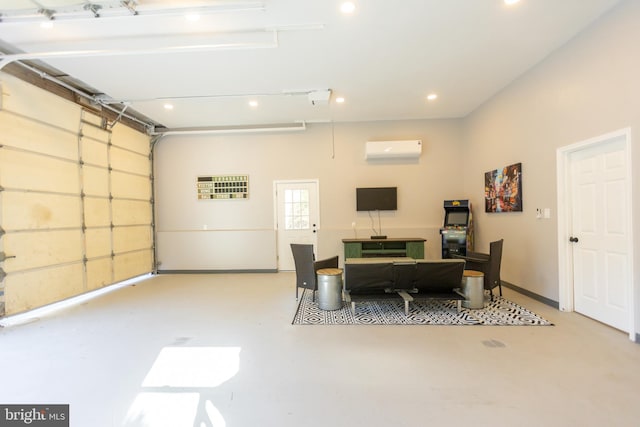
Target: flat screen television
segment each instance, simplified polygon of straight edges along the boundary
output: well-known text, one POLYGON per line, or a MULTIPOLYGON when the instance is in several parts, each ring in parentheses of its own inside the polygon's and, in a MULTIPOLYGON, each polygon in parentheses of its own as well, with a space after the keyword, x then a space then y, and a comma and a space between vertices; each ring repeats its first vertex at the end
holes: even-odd
POLYGON ((388 211, 397 210, 397 187, 379 187, 375 188, 356 188, 356 204, 357 211, 388 211))

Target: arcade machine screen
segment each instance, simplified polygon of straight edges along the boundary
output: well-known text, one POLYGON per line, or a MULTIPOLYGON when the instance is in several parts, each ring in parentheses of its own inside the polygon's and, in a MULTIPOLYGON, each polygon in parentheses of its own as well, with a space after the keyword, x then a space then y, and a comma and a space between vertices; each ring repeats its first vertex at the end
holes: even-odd
POLYGON ((462 226, 466 227, 468 219, 468 211, 447 211, 447 217, 445 222, 445 226, 462 226))

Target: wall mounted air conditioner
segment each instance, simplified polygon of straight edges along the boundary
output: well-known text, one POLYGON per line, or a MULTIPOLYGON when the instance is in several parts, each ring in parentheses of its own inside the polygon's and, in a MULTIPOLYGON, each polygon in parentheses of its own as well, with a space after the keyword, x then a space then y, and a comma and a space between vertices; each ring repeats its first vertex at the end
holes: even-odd
POLYGON ((422 145, 422 140, 403 140, 401 141, 370 141, 366 142, 365 155, 365 159, 370 160, 393 159, 417 159, 421 155, 422 145))

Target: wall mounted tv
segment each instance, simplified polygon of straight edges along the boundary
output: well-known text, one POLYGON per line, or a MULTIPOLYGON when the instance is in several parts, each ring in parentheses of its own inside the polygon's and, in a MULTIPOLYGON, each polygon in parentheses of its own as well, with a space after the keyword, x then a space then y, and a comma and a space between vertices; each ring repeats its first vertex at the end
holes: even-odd
POLYGON ((375 188, 356 188, 356 207, 357 211, 386 211, 397 210, 397 187, 379 187, 375 188))

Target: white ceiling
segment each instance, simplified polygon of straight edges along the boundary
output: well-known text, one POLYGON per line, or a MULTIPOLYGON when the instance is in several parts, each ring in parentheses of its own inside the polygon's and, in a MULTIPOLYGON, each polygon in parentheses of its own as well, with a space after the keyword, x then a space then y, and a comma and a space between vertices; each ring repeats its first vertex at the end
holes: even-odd
POLYGON ((521 0, 517 5, 507 6, 500 0, 359 0, 354 14, 346 15, 339 11, 342 0, 188 1, 133 0, 138 16, 119 6, 121 1, 91 1, 102 6, 100 18, 95 18, 81 0, 1 0, 0 42, 13 52, 28 52, 64 73, 107 95, 102 97, 139 112, 169 128, 264 125, 300 122, 353 121, 464 117, 616 5, 619 0, 521 0), (331 102, 310 104, 308 92, 331 90, 331 102), (45 8, 55 11, 52 29, 43 29, 38 25, 45 20, 36 10, 45 8), (203 13, 197 22, 185 20, 183 13, 188 5, 203 13), (426 101, 428 93, 438 93, 436 101, 426 101), (170 112, 163 107, 168 101, 175 106, 170 112), (258 100, 258 107, 249 107, 248 100, 258 100), (339 95, 345 98, 343 105, 334 102, 339 95))

